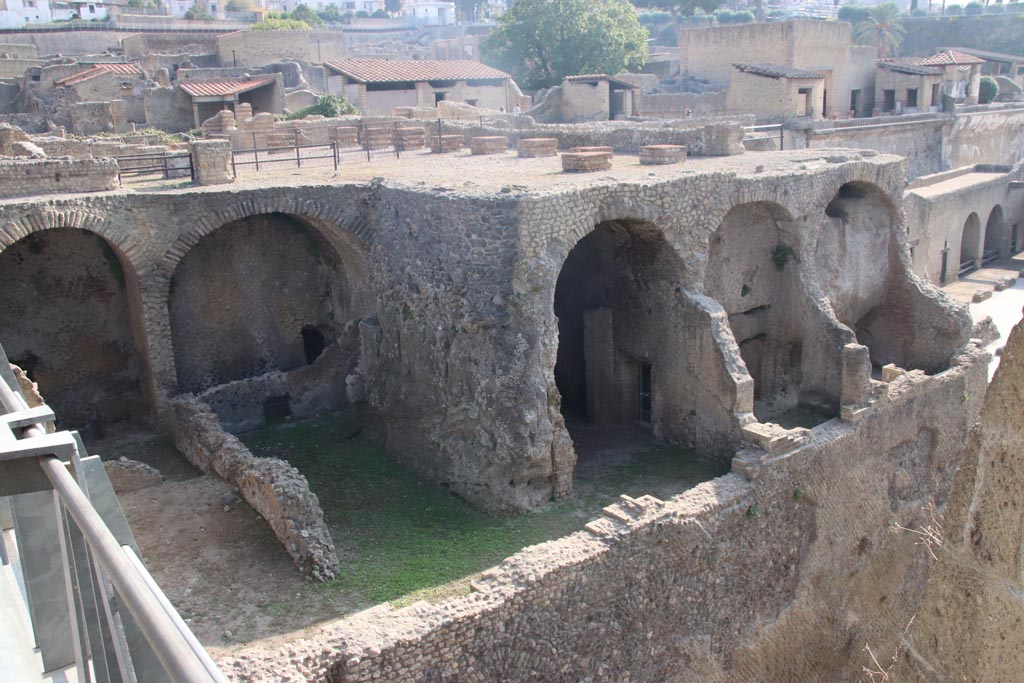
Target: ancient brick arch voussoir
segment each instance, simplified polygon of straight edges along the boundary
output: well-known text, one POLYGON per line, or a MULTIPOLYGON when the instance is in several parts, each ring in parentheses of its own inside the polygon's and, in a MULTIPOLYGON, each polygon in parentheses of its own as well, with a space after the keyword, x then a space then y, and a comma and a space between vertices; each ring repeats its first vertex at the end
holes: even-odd
POLYGON ((48 209, 33 209, 17 218, 0 225, 0 254, 15 243, 31 234, 48 230, 67 228, 90 231, 102 238, 112 246, 134 271, 138 272, 137 256, 141 253, 141 248, 133 234, 128 230, 120 229, 115 225, 106 222, 104 213, 79 208, 65 209, 46 208, 48 209))
POLYGON ((278 213, 309 219, 314 228, 324 231, 324 223, 349 237, 354 246, 364 253, 368 250, 371 233, 370 225, 365 216, 349 211, 343 206, 338 206, 286 196, 272 199, 256 198, 243 200, 232 205, 203 214, 190 230, 181 235, 168 250, 160 268, 168 281, 181 260, 202 238, 227 224, 250 217, 278 213))

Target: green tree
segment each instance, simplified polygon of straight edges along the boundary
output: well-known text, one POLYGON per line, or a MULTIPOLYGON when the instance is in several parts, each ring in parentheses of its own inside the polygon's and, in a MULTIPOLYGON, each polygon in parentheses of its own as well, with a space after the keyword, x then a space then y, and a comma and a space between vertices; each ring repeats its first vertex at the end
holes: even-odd
POLYGON ((311 26, 305 22, 289 19, 267 19, 263 21, 252 25, 251 30, 263 31, 270 30, 310 30, 311 26))
POLYGON ((385 0, 385 11, 392 14, 396 13, 401 12, 403 5, 402 0, 385 0))
POLYGON ((724 0, 634 0, 633 4, 638 7, 666 11, 670 13, 674 23, 680 23, 680 18, 694 15, 699 10, 706 14, 712 14, 723 4, 724 0))
POLYGON ((212 20, 214 17, 205 7, 201 6, 197 3, 192 5, 184 14, 184 18, 187 20, 212 20))
POLYGON ((157 6, 156 0, 128 0, 127 6, 133 8, 156 8, 157 6))
POLYGON ((299 5, 289 14, 289 19, 296 21, 300 21, 312 26, 322 25, 324 22, 317 13, 304 3, 299 5))
POLYGON ((496 28, 482 44, 481 51, 484 62, 511 72, 518 82, 526 88, 533 89, 557 85, 566 76, 587 73, 615 73, 625 70, 637 70, 645 64, 648 55, 647 34, 638 21, 636 12, 628 0, 516 0, 509 10, 502 15, 496 28))
POLYGON ((225 6, 225 10, 232 12, 245 12, 250 10, 252 6, 251 0, 228 0, 225 6))
POLYGON ((357 109, 347 101, 344 97, 339 95, 327 94, 318 98, 316 103, 302 108, 287 116, 287 120, 295 120, 304 118, 308 116, 315 115, 323 116, 329 118, 358 113, 357 109))
POLYGON ((847 22, 855 26, 862 22, 870 19, 870 8, 865 7, 853 4, 848 4, 839 8, 837 16, 839 20, 847 22))
POLYGON ((869 18, 855 25, 853 33, 854 40, 860 44, 876 46, 878 52, 878 57, 884 59, 896 54, 906 31, 900 20, 900 11, 894 3, 886 3, 871 8, 869 18))
POLYGON ((978 98, 979 104, 987 104, 994 101, 999 92, 999 86, 996 80, 990 76, 985 76, 980 79, 978 98))

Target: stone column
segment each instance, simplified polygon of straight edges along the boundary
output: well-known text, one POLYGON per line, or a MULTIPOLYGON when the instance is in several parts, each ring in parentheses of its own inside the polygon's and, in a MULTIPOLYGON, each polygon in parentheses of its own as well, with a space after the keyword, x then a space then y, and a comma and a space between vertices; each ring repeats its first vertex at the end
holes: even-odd
POLYGON ((858 344, 851 343, 844 345, 842 353, 842 378, 840 399, 841 411, 841 417, 845 420, 853 420, 871 401, 873 397, 873 390, 871 382, 871 373, 872 369, 868 347, 858 344))
POLYGON ((196 184, 207 185, 229 183, 233 181, 231 170, 232 147, 229 140, 199 140, 191 144, 191 155, 196 184))

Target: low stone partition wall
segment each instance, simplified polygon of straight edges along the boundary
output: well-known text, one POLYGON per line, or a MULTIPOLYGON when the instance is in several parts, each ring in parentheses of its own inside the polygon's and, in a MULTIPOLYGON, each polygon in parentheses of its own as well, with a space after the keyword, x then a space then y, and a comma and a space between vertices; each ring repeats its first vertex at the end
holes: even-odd
POLYGON ((488 155, 501 154, 506 152, 508 148, 508 138, 504 136, 484 136, 471 138, 470 143, 470 147, 472 155, 488 155))
POLYGON ((527 138, 519 140, 517 144, 518 156, 524 158, 535 158, 557 156, 558 148, 558 141, 554 138, 527 138))
POLYGON ((112 190, 119 188, 117 161, 111 159, 47 159, 0 159, 0 198, 4 198, 63 193, 94 192, 112 190))
POLYGON ((459 151, 463 148, 464 142, 464 135, 434 135, 428 137, 430 148, 433 153, 447 153, 459 151))
POLYGON ((591 172, 610 169, 612 156, 611 152, 593 151, 587 152, 568 152, 563 154, 561 158, 563 171, 568 172, 591 172))
POLYGON ((169 427, 176 446, 194 466, 204 472, 213 471, 238 489, 240 494, 258 514, 264 518, 301 571, 316 580, 325 581, 335 578, 340 566, 332 540, 316 495, 311 492, 305 477, 289 464, 275 458, 257 458, 234 436, 226 432, 209 406, 188 393, 169 401, 169 427))
POLYGON ((640 154, 640 163, 646 165, 666 165, 679 163, 686 160, 686 148, 681 146, 673 145, 650 145, 641 147, 640 154))
POLYGON ((613 148, 609 146, 580 146, 578 147, 574 147, 569 150, 570 153, 602 153, 610 155, 614 152, 613 148))
POLYGON ((329 345, 312 365, 303 366, 287 372, 273 371, 259 376, 232 381, 202 391, 196 395, 216 413, 223 428, 230 433, 240 433, 265 426, 265 406, 268 401, 275 401, 282 407, 286 406, 291 415, 300 419, 339 409, 348 405, 345 387, 346 369, 358 346, 350 339, 347 343, 337 342, 329 345))
POLYGON ((348 683, 446 681, 521 683, 541 681, 680 681, 681 672, 693 672, 696 681, 751 681, 768 672, 770 681, 858 680, 871 661, 863 646, 888 653, 900 647, 919 612, 934 564, 915 531, 947 512, 955 518, 970 501, 973 462, 965 459, 965 444, 985 394, 988 355, 969 348, 950 369, 930 377, 919 371, 900 374, 879 389, 879 397, 855 423, 832 420, 813 429, 793 447, 767 456, 755 479, 733 472, 666 499, 624 496, 578 533, 524 549, 473 581, 471 594, 432 604, 421 602, 399 609, 386 604, 319 627, 317 633, 283 645, 258 646, 224 655, 217 662, 231 681, 348 683))
POLYGON ((426 147, 426 134, 424 128, 420 126, 407 126, 397 128, 395 132, 396 139, 396 143, 402 150, 420 149, 426 147))

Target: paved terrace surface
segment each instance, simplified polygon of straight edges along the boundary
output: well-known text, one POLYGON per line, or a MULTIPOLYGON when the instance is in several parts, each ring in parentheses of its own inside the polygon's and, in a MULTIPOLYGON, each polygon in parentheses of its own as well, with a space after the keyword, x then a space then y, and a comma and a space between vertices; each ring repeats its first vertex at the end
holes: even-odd
MULTIPOLYGON (((586 173, 567 173, 562 171, 560 157, 518 158, 514 149, 499 155, 471 155, 468 150, 456 153, 434 154, 426 150, 402 154, 401 159, 383 152, 368 161, 362 156, 343 157, 337 171, 329 164, 295 166, 293 157, 290 165, 279 160, 257 172, 251 167, 239 170, 239 177, 231 185, 193 186, 186 180, 155 181, 125 184, 123 188, 114 192, 53 195, 63 198, 131 193, 176 193, 215 192, 271 187, 346 184, 378 179, 390 186, 414 187, 422 190, 455 192, 461 195, 522 194, 558 194, 580 188, 628 183, 660 182, 677 178, 714 174, 751 177, 808 174, 835 164, 861 160, 877 164, 889 164, 900 158, 867 150, 822 149, 775 152, 748 152, 737 156, 691 158, 679 164, 659 166, 642 166, 637 155, 615 154, 610 170, 586 173)), ((0 205, 19 204, 49 197, 22 197, 0 201, 0 205)))
POLYGON ((925 198, 930 198, 981 184, 1006 175, 1006 172, 979 172, 975 171, 926 186, 913 189, 908 191, 925 198))

